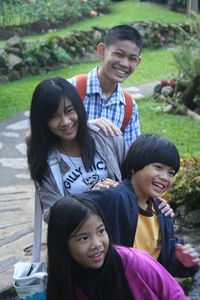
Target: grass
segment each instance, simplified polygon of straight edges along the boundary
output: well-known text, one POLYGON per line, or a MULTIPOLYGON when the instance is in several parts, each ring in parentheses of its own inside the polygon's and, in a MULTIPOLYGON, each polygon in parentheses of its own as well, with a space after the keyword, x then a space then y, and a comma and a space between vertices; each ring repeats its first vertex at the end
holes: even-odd
MULTIPOLYGON (((73 31, 88 30, 94 26, 106 28, 110 28, 116 25, 123 24, 130 24, 136 21, 160 21, 166 23, 173 23, 178 24, 185 23, 189 18, 184 14, 170 11, 161 5, 157 5, 152 3, 139 2, 135 0, 127 0, 117 3, 111 2, 110 6, 111 14, 108 14, 87 19, 75 24, 73 24, 64 29, 60 30, 50 31, 46 33, 39 35, 24 37, 26 40, 31 41, 35 40, 39 38, 46 38, 54 36, 59 36, 63 37, 69 35, 73 33, 73 31)), ((6 41, 0 41, 0 47, 4 47, 6 41)))
POLYGON ((199 153, 199 122, 192 119, 186 116, 182 116, 178 115, 168 114, 156 109, 155 108, 161 104, 146 100, 146 98, 144 99, 138 100, 138 105, 140 120, 141 129, 142 133, 153 133, 165 136, 172 140, 177 147, 181 156, 188 153, 192 155, 199 153))
MULTIPOLYGON (((3 119, 7 117, 15 114, 18 112, 29 109, 32 94, 34 89, 39 82, 44 79, 51 76, 58 76, 68 78, 80 73, 86 73, 99 64, 99 61, 89 63, 81 63, 69 66, 69 65, 64 68, 57 70, 55 70, 49 73, 44 73, 40 75, 26 78, 17 81, 9 82, 6 84, 0 86, 0 119, 3 119)), ((177 74, 177 69, 174 63, 171 55, 168 51, 164 50, 156 50, 152 51, 144 51, 142 55, 142 61, 140 65, 133 75, 132 75, 123 83, 122 87, 128 87, 134 85, 151 81, 159 80, 168 77, 173 77, 173 74, 177 74), (160 67, 162 64, 163 65, 162 70, 160 67), (164 64, 163 61, 168 63, 164 64)))

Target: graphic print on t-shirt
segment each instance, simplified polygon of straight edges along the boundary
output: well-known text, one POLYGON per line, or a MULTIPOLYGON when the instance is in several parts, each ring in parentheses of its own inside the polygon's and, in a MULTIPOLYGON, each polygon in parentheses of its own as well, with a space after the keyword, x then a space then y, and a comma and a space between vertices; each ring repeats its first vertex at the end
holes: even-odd
POLYGON ((108 173, 106 169, 106 166, 104 162, 98 154, 95 154, 94 162, 94 166, 92 168, 89 172, 86 172, 81 158, 79 157, 71 157, 69 158, 68 156, 61 153, 61 156, 64 160, 69 166, 70 167, 69 171, 64 174, 63 179, 64 185, 68 190, 69 193, 81 193, 83 192, 92 186, 100 180, 100 179, 108 177, 108 173))

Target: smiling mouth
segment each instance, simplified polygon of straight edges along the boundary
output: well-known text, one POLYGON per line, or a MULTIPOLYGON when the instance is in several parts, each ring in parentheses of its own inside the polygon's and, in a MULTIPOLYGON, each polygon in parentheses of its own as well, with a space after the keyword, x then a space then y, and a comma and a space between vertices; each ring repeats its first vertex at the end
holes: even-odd
POLYGON ((90 256, 88 257, 92 258, 96 258, 100 257, 103 253, 103 251, 101 251, 97 253, 90 256))
POLYGON ((104 256, 104 250, 100 251, 98 251, 98 252, 92 255, 88 256, 89 258, 90 259, 95 262, 97 262, 102 261, 102 260, 104 256))
POLYGON ((124 71, 116 67, 113 67, 115 71, 121 75, 121 76, 125 76, 129 73, 126 71, 124 71))
POLYGON ((65 133, 70 133, 74 130, 74 126, 73 126, 69 128, 62 128, 61 131, 65 133))
POLYGON ((152 183, 152 184, 157 190, 158 188, 161 193, 165 188, 165 186, 159 183, 152 183))

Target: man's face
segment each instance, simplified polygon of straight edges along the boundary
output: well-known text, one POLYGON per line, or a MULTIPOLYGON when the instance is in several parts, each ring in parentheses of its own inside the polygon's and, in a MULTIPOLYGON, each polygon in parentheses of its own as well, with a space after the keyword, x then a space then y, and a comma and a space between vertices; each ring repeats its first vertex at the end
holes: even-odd
POLYGON ((126 78, 132 74, 138 65, 140 61, 139 54, 140 54, 140 50, 135 44, 130 41, 126 40, 122 41, 119 40, 114 44, 108 47, 103 44, 99 44, 97 49, 99 57, 102 59, 102 64, 99 70, 99 74, 100 78, 106 80, 110 83, 116 84, 123 82, 126 78))

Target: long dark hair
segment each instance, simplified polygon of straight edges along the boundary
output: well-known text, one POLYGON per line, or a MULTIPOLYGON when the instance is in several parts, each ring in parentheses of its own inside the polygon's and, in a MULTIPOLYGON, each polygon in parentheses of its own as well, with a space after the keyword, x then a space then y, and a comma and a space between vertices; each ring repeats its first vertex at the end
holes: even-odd
POLYGON ((177 149, 175 145, 167 138, 163 136, 160 136, 156 134, 141 134, 133 143, 130 148, 124 161, 122 164, 122 179, 126 178, 131 179, 132 171, 136 172, 142 169, 146 166, 152 163, 158 162, 169 166, 175 170, 175 174, 177 173, 180 167, 180 157, 177 149))
POLYGON ((77 140, 80 146, 83 163, 87 171, 90 169, 93 163, 95 150, 94 142, 91 136, 90 136, 87 124, 87 115, 83 104, 75 88, 65 79, 58 77, 53 77, 45 80, 38 84, 34 91, 31 104, 30 113, 31 136, 28 149, 28 163, 32 179, 41 184, 45 172, 47 167, 47 157, 50 149, 58 143, 58 137, 49 130, 48 126, 48 122, 52 116, 56 112, 61 101, 66 98, 70 100, 78 116, 78 125, 77 140))
MULTIPOLYGON (((48 253, 48 272, 47 295, 47 300, 53 300, 57 299, 62 300, 75 300, 75 284, 72 271, 72 261, 68 247, 68 241, 72 233, 79 228, 90 215, 94 214, 100 216, 105 226, 105 228, 109 237, 109 232, 103 215, 100 209, 95 202, 86 198, 82 195, 74 195, 58 200, 50 210, 50 217, 48 225, 48 235, 47 239, 48 253)), ((124 285, 124 276, 123 267, 119 272, 119 265, 116 251, 109 242, 108 250, 104 264, 104 269, 102 297, 103 300, 123 300, 126 293, 125 290, 129 289, 128 285, 124 285)))

